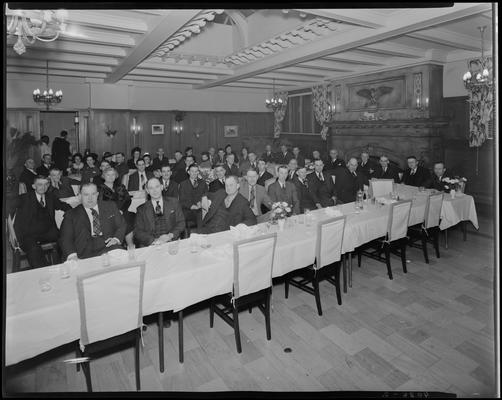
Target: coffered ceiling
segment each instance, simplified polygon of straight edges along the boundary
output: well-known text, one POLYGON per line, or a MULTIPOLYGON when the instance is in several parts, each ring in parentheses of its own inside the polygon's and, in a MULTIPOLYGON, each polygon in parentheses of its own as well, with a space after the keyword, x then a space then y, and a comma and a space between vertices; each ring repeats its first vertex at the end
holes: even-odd
MULTIPOLYGON (((442 63, 474 57, 480 55, 481 39, 477 27, 486 25, 485 38, 485 51, 491 51, 492 33, 492 3, 456 3, 450 7, 406 9, 204 9, 161 9, 67 10, 66 30, 55 42, 38 42, 26 46, 25 54, 19 55, 11 48, 18 38, 9 36, 6 63, 7 76, 45 75, 45 63, 49 59, 49 75, 93 82, 162 85, 181 85, 199 89, 214 87, 236 87, 250 89, 270 89, 274 80, 277 88, 287 90, 310 86, 319 82, 429 62, 442 63)), ((7 18, 17 6, 11 2, 6 11, 7 18)))

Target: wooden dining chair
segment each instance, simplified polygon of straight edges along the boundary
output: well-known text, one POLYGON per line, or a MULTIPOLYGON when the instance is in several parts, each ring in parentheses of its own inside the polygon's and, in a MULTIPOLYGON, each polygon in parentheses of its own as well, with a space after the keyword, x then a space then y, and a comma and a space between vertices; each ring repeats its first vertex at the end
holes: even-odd
POLYGON ((390 204, 387 232, 385 236, 367 243, 361 246, 356 250, 358 257, 358 266, 361 266, 362 255, 367 256, 376 260, 386 263, 388 275, 391 280, 393 279, 390 257, 391 252, 401 257, 403 272, 407 274, 406 261, 407 231, 412 202, 411 200, 405 200, 390 204), (386 255, 382 258, 382 252, 386 255))
POLYGON ((210 304, 210 328, 214 326, 214 313, 218 315, 234 329, 237 350, 238 354, 242 352, 239 325, 239 311, 255 306, 256 304, 265 317, 267 341, 271 339, 270 313, 270 303, 272 288, 272 270, 277 238, 277 232, 235 242, 233 246, 234 259, 233 276, 233 289, 231 293, 213 298, 210 304))
MULTIPOLYGON (((17 272, 22 268, 20 268, 22 260, 26 259, 27 255, 20 247, 14 228, 15 214, 14 214, 13 218, 10 214, 7 218, 7 226, 8 238, 9 244, 13 254, 12 261, 12 272, 17 272)), ((54 264, 59 261, 58 250, 58 246, 57 242, 48 242, 40 245, 48 263, 50 264, 54 264)))
POLYGON ((423 223, 408 227, 408 234, 409 240, 408 244, 412 247, 421 248, 423 252, 425 262, 429 263, 427 244, 429 242, 433 244, 437 258, 440 258, 439 247, 439 227, 441 210, 443 199, 443 193, 428 196, 426 204, 423 223))
POLYGON ((314 264, 302 269, 290 272, 285 277, 285 298, 288 298, 290 284, 302 290, 315 296, 316 303, 318 314, 322 316, 322 309, 319 288, 319 283, 323 278, 335 286, 338 305, 342 305, 340 284, 341 254, 346 218, 346 216, 332 218, 318 222, 317 226, 316 247, 316 256, 314 264), (302 278, 296 278, 299 274, 302 278))
POLYGON ((389 195, 389 193, 393 192, 394 183, 394 179, 376 179, 374 178, 369 181, 370 185, 370 190, 372 194, 373 197, 381 197, 389 195))
POLYGON ((140 391, 140 376, 139 353, 141 337, 142 319, 142 305, 145 269, 145 261, 140 261, 109 267, 105 269, 82 274, 77 276, 77 287, 81 322, 80 331, 80 339, 77 343, 76 350, 77 358, 87 358, 89 361, 82 361, 82 367, 85 377, 88 391, 92 392, 90 365, 91 357, 97 356, 119 344, 131 342, 135 342, 135 363, 136 389, 140 391))

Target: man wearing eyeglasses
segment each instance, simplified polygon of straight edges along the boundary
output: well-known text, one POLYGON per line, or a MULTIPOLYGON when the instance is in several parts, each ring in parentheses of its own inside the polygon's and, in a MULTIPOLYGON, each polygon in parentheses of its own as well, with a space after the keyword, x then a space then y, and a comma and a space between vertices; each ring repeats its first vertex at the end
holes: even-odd
POLYGON ((152 178, 147 181, 146 190, 150 199, 138 207, 135 223, 134 236, 141 247, 145 246, 161 244, 178 239, 185 227, 185 219, 180 205, 177 199, 170 197, 162 197, 162 190, 163 188, 158 178, 152 178))

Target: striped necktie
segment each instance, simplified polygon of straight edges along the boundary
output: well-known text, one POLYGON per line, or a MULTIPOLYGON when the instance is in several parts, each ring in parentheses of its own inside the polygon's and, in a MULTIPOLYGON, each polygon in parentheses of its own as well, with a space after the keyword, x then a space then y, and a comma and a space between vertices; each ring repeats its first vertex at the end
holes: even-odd
POLYGON ((98 236, 102 235, 101 227, 98 213, 95 209, 91 208, 92 219, 93 225, 94 236, 98 236))
POLYGON ((251 186, 250 189, 250 197, 249 204, 252 209, 254 207, 255 199, 255 190, 256 190, 255 186, 251 186))

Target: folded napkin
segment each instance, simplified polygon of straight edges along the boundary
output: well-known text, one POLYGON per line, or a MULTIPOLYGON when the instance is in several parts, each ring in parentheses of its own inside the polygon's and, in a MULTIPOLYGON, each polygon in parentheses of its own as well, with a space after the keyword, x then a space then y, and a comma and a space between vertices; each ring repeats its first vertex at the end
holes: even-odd
POLYGON ((251 227, 244 224, 239 224, 235 227, 231 226, 230 230, 235 240, 243 239, 251 237, 257 233, 258 231, 258 227, 256 226, 251 226, 251 227))
POLYGON ((343 213, 339 210, 333 207, 327 207, 325 210, 326 214, 331 217, 336 217, 343 216, 343 213))
POLYGON ((128 253, 126 250, 122 249, 115 249, 108 252, 110 263, 112 265, 127 263, 129 262, 129 258, 128 253))
POLYGON ((398 201, 396 200, 383 197, 380 197, 376 198, 376 200, 378 203, 389 205, 388 204, 396 203, 398 201))

